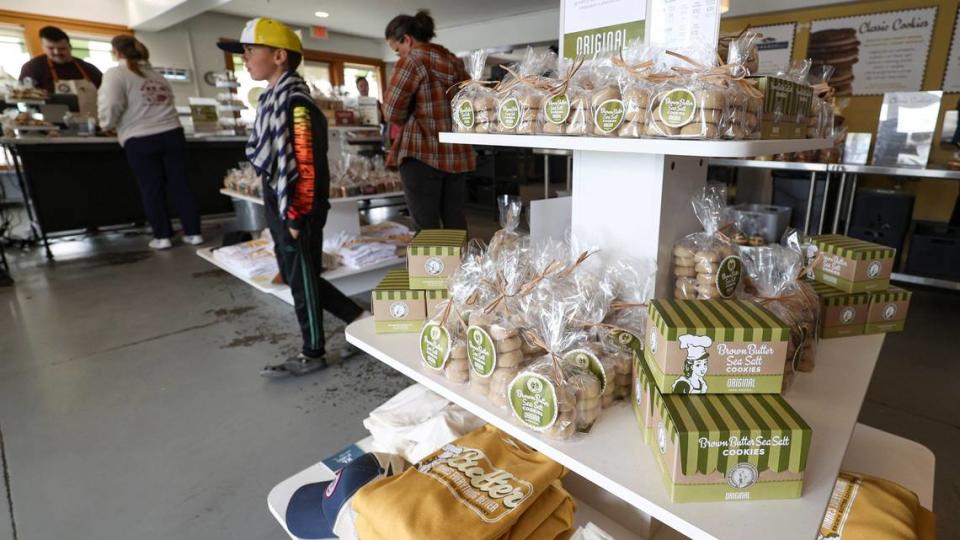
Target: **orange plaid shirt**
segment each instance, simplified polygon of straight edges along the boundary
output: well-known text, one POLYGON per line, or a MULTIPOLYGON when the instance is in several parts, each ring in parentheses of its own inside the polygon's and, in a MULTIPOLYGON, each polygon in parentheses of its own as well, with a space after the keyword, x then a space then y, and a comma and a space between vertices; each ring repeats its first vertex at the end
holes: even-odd
POLYGON ((407 56, 400 57, 385 93, 383 106, 385 119, 401 126, 400 136, 395 140, 388 156, 387 165, 399 166, 405 158, 414 158, 438 170, 453 173, 473 171, 476 167, 474 154, 471 146, 439 143, 438 133, 453 131, 451 102, 452 94, 447 93, 448 89, 459 82, 469 79, 462 61, 444 47, 429 43, 417 43, 407 56))

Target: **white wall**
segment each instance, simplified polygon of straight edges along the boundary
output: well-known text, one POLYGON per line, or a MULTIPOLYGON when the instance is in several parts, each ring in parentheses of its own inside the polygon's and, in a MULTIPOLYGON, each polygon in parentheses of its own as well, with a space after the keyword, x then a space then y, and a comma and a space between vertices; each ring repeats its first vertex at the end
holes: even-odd
MULTIPOLYGON (((247 19, 240 17, 212 12, 197 16, 159 32, 135 32, 137 36, 150 50, 151 61, 155 66, 185 68, 193 70, 193 80, 190 84, 178 83, 173 84, 177 105, 186 105, 189 96, 216 97, 217 88, 207 85, 203 80, 204 73, 211 71, 220 71, 224 69, 224 54, 216 45, 220 38, 238 38, 247 19)), ((378 58, 382 56, 382 40, 371 39, 341 34, 330 33, 329 39, 321 40, 304 37, 304 47, 308 49, 378 58)), ((309 32, 304 30, 303 35, 308 36, 309 32)))
MULTIPOLYGON (((438 28, 435 42, 444 46, 455 53, 461 53, 475 49, 531 43, 558 39, 559 31, 559 8, 558 8, 480 22, 457 26, 438 28)), ((386 47, 384 59, 395 60, 395 54, 386 47)))
POLYGON ((128 22, 128 14, 125 0, 1 0, 0 8, 7 10, 77 19, 87 21, 122 25, 126 26, 128 22))

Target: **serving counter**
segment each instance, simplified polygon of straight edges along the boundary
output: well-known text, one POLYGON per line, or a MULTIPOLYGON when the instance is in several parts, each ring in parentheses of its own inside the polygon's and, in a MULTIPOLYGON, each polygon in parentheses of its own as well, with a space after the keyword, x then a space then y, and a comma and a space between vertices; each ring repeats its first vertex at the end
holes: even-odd
MULTIPOLYGON (((24 194, 33 233, 43 241, 48 259, 53 259, 47 238, 55 233, 116 225, 144 223, 146 219, 136 181, 128 165, 124 152, 114 137, 45 137, 5 138, 0 143, 10 151, 20 187, 24 194)), ((201 214, 206 215, 233 213, 231 201, 219 194, 225 172, 245 159, 244 149, 247 138, 243 136, 187 136, 187 165, 189 180, 201 214)))

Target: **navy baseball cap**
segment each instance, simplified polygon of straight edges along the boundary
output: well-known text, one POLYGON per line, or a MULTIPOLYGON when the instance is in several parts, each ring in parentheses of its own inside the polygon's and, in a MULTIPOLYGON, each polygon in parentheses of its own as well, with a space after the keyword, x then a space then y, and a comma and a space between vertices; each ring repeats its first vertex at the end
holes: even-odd
POLYGON ((396 463, 400 460, 388 455, 380 455, 373 453, 365 453, 336 472, 334 480, 303 485, 294 492, 288 504, 286 512, 286 524, 290 533, 302 539, 318 539, 337 538, 333 531, 340 512, 358 490, 376 479, 400 473, 396 463))

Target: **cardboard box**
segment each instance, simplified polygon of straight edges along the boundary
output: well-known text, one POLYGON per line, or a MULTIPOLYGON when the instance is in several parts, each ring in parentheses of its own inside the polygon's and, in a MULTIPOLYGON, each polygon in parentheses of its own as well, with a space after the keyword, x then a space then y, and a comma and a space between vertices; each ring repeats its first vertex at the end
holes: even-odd
POLYGON ((796 137, 796 124, 797 110, 796 99, 797 83, 777 77, 762 76, 764 77, 752 77, 757 87, 764 95, 763 111, 761 121, 761 139, 787 139, 796 137))
POLYGON ((425 292, 421 290, 412 290, 409 286, 409 278, 407 272, 401 269, 395 269, 388 272, 378 285, 372 292, 372 303, 376 333, 411 333, 420 332, 426 320, 426 313, 425 292))
POLYGON ((849 293, 853 293, 886 290, 889 286, 889 280, 892 270, 896 249, 841 235, 820 235, 811 238, 820 253, 813 270, 815 280, 849 293))
POLYGON ((799 498, 802 493, 804 475, 812 434, 810 426, 777 394, 755 395, 707 395, 699 396, 661 395, 654 393, 654 427, 650 443, 672 502, 709 502, 799 498))
POLYGON ((449 291, 444 289, 425 290, 426 313, 428 320, 436 316, 440 313, 439 305, 444 302, 449 298, 449 291))
POLYGON ((409 275, 411 288, 424 290, 447 289, 447 279, 459 267, 466 242, 467 234, 465 230, 444 229, 422 230, 409 245, 407 253, 409 275))
POLYGON ((825 284, 810 280, 806 280, 820 298, 820 338, 830 338, 843 337, 863 334, 867 320, 870 303, 870 297, 868 293, 848 293, 825 284))
POLYGON ((777 393, 781 391, 784 366, 790 333, 788 326, 769 311, 752 302, 737 300, 691 300, 659 299, 650 302, 647 343, 644 349, 645 360, 661 393, 721 394, 726 393, 777 393))
POLYGON ((868 314, 865 327, 865 334, 871 334, 903 331, 912 294, 911 292, 892 285, 887 291, 878 291, 870 293, 870 301, 868 314))
POLYGON ((632 405, 643 435, 644 442, 648 444, 654 428, 653 415, 653 405, 654 395, 658 393, 652 374, 640 354, 635 353, 633 355, 633 372, 632 405))

